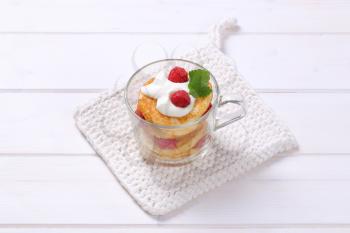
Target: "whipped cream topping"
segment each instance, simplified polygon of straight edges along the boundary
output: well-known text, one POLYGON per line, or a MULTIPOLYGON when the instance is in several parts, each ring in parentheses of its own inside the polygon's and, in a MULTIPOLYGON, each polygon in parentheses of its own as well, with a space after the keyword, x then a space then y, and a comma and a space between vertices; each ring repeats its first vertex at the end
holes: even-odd
POLYGON ((171 101, 169 96, 172 93, 179 90, 184 90, 189 92, 188 85, 189 81, 182 83, 176 83, 168 80, 168 72, 162 69, 156 76, 152 83, 142 87, 141 90, 142 93, 152 98, 157 99, 156 109, 163 114, 170 117, 181 117, 186 115, 191 112, 194 106, 195 101, 194 97, 190 95, 190 104, 184 108, 175 106, 171 101))

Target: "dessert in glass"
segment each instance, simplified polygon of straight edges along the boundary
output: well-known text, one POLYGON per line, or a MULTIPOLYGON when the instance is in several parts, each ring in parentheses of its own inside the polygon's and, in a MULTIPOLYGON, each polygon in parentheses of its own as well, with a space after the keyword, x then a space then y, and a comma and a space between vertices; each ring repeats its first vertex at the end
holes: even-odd
POLYGON ((125 102, 129 111, 136 139, 140 145, 140 149, 145 158, 154 161, 170 164, 180 164, 189 162, 206 154, 211 146, 214 131, 242 118, 245 113, 241 100, 232 100, 222 101, 219 94, 219 87, 213 75, 206 69, 200 65, 193 62, 181 59, 166 59, 153 62, 143 67, 134 73, 130 79, 125 89, 125 102), (215 117, 217 108, 228 103, 237 104, 241 106, 243 111, 238 116, 236 115, 222 123, 218 123, 215 117))

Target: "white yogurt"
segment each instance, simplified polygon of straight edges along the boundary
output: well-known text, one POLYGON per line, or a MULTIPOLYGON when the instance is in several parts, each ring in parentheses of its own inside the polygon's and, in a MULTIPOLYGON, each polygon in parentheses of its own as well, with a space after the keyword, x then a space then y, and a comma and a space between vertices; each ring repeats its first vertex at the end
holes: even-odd
POLYGON ((180 83, 176 83, 168 80, 168 74, 165 70, 161 70, 156 76, 153 82, 141 88, 141 92, 146 95, 152 98, 157 99, 156 109, 163 114, 170 117, 181 117, 186 115, 191 112, 194 106, 195 101, 194 97, 190 95, 190 104, 184 108, 175 106, 170 99, 170 94, 176 91, 180 90, 184 90, 189 93, 188 84, 189 82, 180 83))

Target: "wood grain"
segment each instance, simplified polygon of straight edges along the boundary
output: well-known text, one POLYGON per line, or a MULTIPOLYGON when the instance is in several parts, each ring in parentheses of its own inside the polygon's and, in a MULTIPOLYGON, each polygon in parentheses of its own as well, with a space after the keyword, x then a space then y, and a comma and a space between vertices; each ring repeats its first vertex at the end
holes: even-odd
POLYGON ((217 226, 203 226, 183 226, 179 227, 147 226, 87 226, 84 227, 80 226, 61 226, 63 227, 55 226, 56 227, 34 226, 32 227, 28 226, 26 227, 10 228, 0 229, 0 233, 21 233, 28 232, 28 230, 40 233, 44 232, 57 233, 75 232, 80 233, 82 232, 87 233, 148 233, 190 233, 199 231, 205 233, 217 232, 220 233, 252 233, 250 232, 259 233, 312 233, 316 231, 319 233, 326 233, 330 232, 335 233, 347 233, 350 229, 347 227, 335 227, 327 226, 323 228, 322 227, 304 226, 294 227, 290 226, 280 227, 273 227, 269 228, 265 226, 260 227, 238 226, 225 226, 221 227, 217 226))
POLYGON ((348 220, 346 199, 349 193, 350 174, 347 166, 350 156, 341 155, 305 156, 298 155, 282 158, 276 158, 248 174, 238 181, 231 182, 222 187, 207 194, 176 212, 156 220, 143 213, 114 179, 112 175, 97 156, 82 156, 46 155, 37 156, 17 155, 2 155, 0 159, 0 181, 2 185, 0 192, 0 224, 30 224, 149 224, 154 223, 170 225, 168 224, 221 224, 233 226, 243 224, 326 224, 346 223, 348 220), (325 222, 329 213, 333 216, 331 222, 325 222), (325 201, 332 196, 338 197, 331 201, 325 201), (277 214, 283 210, 285 215, 277 214), (219 207, 220 211, 213 211, 219 207), (124 214, 119 215, 122 209, 124 214), (260 209, 264 211, 255 211, 260 209))
POLYGON ((64 182, 57 181, 1 182, 2 188, 0 192, 0 224, 133 224, 219 224, 223 225, 230 224, 245 224, 249 225, 260 224, 343 224, 349 222, 348 210, 350 207, 347 201, 349 194, 349 181, 344 180, 336 181, 298 180, 282 181, 243 181, 231 182, 204 195, 169 215, 155 219, 142 212, 117 182, 73 181, 65 180, 64 182))
POLYGON ((168 32, 172 33, 193 32, 206 32, 208 27, 224 17, 233 16, 238 18, 243 32, 256 33, 284 33, 288 32, 301 33, 321 33, 328 32, 339 33, 350 32, 350 17, 349 13, 350 5, 347 1, 336 0, 298 1, 270 1, 266 0, 262 1, 256 0, 247 2, 235 0, 205 1, 194 0, 190 2, 169 0, 159 1, 154 0, 145 2, 136 0, 119 2, 108 0, 99 1, 95 0, 85 1, 81 0, 71 1, 67 0, 54 2, 36 0, 24 1, 5 0, 0 3, 0 31, 7 32, 124 32, 168 32), (194 17, 194 12, 198 13, 201 17, 194 17))
MULTIPOLYGON (((104 89, 113 87, 117 81, 122 86, 135 70, 132 61, 135 48, 140 46, 135 55, 135 63, 140 66, 152 61, 169 57, 176 57, 189 50, 199 41, 203 41, 206 36, 200 35, 153 35, 149 34, 141 35, 99 35, 93 34, 73 35, 69 34, 59 35, 48 35, 44 34, 26 35, 19 34, 5 35, 0 35, 0 89, 104 89)), ((350 89, 350 82, 348 76, 350 69, 350 35, 326 35, 322 36, 314 35, 270 35, 266 36, 258 35, 246 35, 236 34, 228 38, 225 44, 225 53, 235 59, 240 72, 255 88, 262 89, 350 89)))
MULTIPOLYGON (((19 155, 12 155, 8 154, 0 156, 0 182, 40 182, 45 183, 49 182, 53 183, 70 182, 78 182, 104 183, 113 182, 116 180, 106 167, 102 160, 96 155, 69 155, 60 154, 54 155, 50 154, 36 155, 29 155, 25 154, 19 155)), ((301 155, 297 153, 293 155, 273 158, 262 166, 239 179, 246 181, 342 181, 350 181, 350 172, 347 165, 350 163, 350 156, 333 154, 325 155, 301 155)))

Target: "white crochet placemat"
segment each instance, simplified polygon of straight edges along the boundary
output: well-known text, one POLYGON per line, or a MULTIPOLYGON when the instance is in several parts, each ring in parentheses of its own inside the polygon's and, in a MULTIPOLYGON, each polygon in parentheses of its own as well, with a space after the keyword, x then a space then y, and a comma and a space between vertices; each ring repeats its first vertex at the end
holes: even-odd
POLYGON ((189 164, 173 167, 147 163, 142 158, 138 150, 138 146, 134 138, 126 106, 123 101, 123 90, 119 90, 105 93, 93 102, 79 109, 75 116, 77 127, 95 150, 102 158, 120 183, 144 210, 153 215, 162 215, 180 207, 198 196, 216 187, 225 183, 255 167, 274 155, 297 148, 297 142, 288 128, 282 124, 273 112, 256 93, 239 75, 232 60, 220 51, 220 44, 223 36, 227 31, 235 26, 235 20, 229 19, 214 26, 209 35, 210 40, 206 45, 187 54, 183 58, 199 63, 212 72, 219 84, 222 96, 229 95, 233 93, 241 95, 245 101, 247 115, 243 119, 220 130, 215 135, 213 141, 213 150, 207 155, 189 164))

